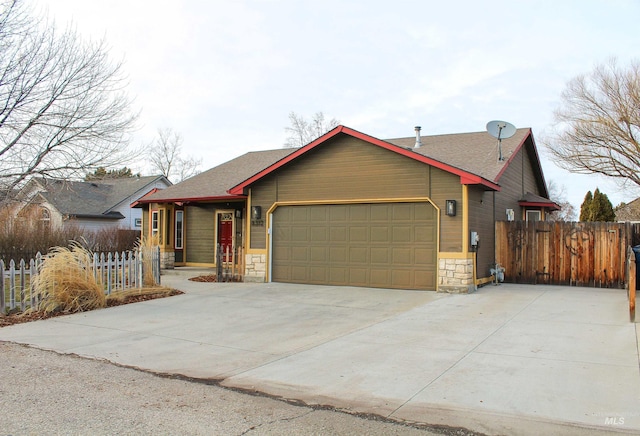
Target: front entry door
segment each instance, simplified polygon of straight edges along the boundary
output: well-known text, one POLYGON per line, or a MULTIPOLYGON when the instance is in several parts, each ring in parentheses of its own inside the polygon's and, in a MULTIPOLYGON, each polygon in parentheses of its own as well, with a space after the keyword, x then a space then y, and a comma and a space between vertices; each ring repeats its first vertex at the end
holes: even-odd
POLYGON ((224 212, 218 214, 217 237, 217 244, 222 250, 222 254, 223 262, 231 262, 233 258, 233 212, 224 212))

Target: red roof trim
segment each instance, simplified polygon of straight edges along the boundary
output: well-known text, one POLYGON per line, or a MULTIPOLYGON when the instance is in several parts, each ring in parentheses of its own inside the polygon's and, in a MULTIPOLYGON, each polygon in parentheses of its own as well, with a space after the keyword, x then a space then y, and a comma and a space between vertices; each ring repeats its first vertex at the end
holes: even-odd
MULTIPOLYGON (((521 142, 516 148, 501 170, 496 177, 495 181, 499 181, 503 174, 509 166, 511 162, 519 152, 526 142, 526 141, 532 134, 532 133, 531 129, 529 129, 527 134, 526 134, 521 142)), ((537 154, 536 152, 536 156, 537 158, 537 154)), ((539 163, 539 158, 538 161, 539 163)))
POLYGON ((544 207, 548 208, 552 210, 561 210, 561 207, 560 207, 555 203, 551 201, 549 202, 534 202, 518 201, 519 205, 525 207, 544 207))
POLYGON ((483 185, 491 189, 499 191, 500 186, 481 177, 417 153, 410 150, 373 137, 344 126, 340 125, 312 142, 292 153, 241 183, 233 187, 227 191, 231 194, 238 195, 242 195, 245 188, 300 156, 324 142, 342 133, 346 134, 397 153, 456 175, 460 176, 461 180, 461 184, 478 184, 483 185))
POLYGON ((157 203, 170 203, 181 202, 183 203, 194 202, 215 201, 246 200, 246 196, 242 195, 225 195, 223 196, 201 197, 195 197, 187 198, 181 197, 177 198, 155 199, 147 199, 145 200, 141 199, 136 202, 142 204, 157 203))

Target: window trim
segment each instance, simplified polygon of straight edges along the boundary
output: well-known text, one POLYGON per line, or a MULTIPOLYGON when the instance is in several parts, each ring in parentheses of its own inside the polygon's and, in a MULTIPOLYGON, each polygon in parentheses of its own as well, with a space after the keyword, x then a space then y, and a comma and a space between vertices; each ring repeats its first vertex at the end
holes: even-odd
POLYGON ((175 219, 174 242, 174 249, 184 249, 184 210, 175 210, 175 219))

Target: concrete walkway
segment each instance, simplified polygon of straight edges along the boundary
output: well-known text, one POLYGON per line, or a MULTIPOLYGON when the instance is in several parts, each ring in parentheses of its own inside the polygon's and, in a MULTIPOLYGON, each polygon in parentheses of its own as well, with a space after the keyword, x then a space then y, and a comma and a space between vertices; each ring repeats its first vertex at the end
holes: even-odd
POLYGON ((217 379, 225 386, 254 390, 312 404, 330 405, 353 412, 370 413, 404 421, 462 427, 490 434, 640 434, 640 371, 638 325, 629 323, 625 290, 517 285, 485 286, 472 295, 453 295, 428 292, 283 284, 201 283, 187 281, 185 276, 165 275, 162 284, 186 291, 184 295, 1 328, 0 341, 23 343, 40 348, 106 360, 159 373, 174 373, 196 378, 217 379))

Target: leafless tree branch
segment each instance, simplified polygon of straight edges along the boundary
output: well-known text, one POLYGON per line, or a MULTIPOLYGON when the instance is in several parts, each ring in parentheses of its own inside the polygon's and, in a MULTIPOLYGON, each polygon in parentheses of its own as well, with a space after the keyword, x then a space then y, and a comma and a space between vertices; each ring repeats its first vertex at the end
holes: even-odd
POLYGON ((628 180, 640 186, 640 92, 640 63, 634 62, 625 69, 618 66, 614 59, 605 64, 597 65, 591 74, 578 76, 569 82, 561 97, 562 101, 561 105, 555 112, 556 132, 544 140, 557 165, 572 172, 586 174, 600 174, 622 180, 628 180))
POLYGON ((169 128, 158 129, 158 136, 148 145, 147 150, 148 157, 154 170, 159 172, 173 182, 177 183, 199 173, 199 168, 203 159, 190 156, 182 156, 182 148, 183 140, 180 134, 169 128))
POLYGON ((334 118, 330 120, 325 120, 325 115, 321 112, 317 112, 309 122, 302 117, 294 112, 289 113, 290 126, 284 128, 289 135, 285 142, 285 148, 299 148, 311 142, 339 125, 340 121, 334 118))
POLYGON ((124 89, 126 85, 121 63, 111 63, 105 41, 84 43, 72 28, 59 32, 54 25, 32 15, 20 0, 0 1, 0 185, 7 189, 17 186, 31 175, 39 174, 54 177, 74 177, 98 167, 114 167, 130 161, 133 154, 128 149, 129 135, 134 127, 136 116, 131 109, 132 103, 124 89))

